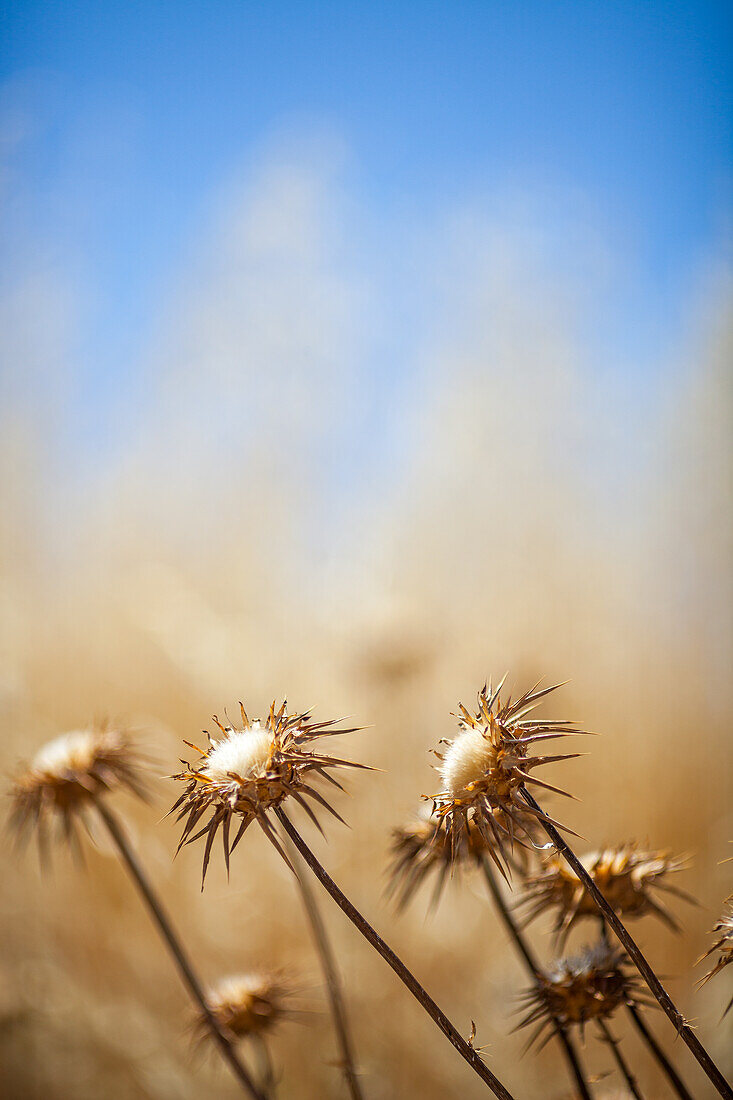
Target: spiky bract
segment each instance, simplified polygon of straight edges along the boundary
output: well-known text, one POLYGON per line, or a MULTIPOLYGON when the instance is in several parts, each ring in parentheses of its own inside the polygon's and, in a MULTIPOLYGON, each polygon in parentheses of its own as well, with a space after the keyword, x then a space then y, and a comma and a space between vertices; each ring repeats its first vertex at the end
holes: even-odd
POLYGON ((627 970, 625 956, 622 951, 612 948, 603 942, 591 947, 587 947, 577 956, 558 959, 522 997, 527 1011, 517 1028, 536 1026, 530 1038, 528 1047, 542 1038, 542 1046, 554 1032, 554 1019, 564 1026, 577 1025, 582 1033, 589 1020, 609 1018, 619 1006, 629 1004, 637 1006, 652 1003, 646 1000, 637 973, 627 970))
MULTIPOLYGON (((391 847, 392 860, 389 870, 389 893, 395 897, 400 909, 406 905, 426 879, 434 872, 436 876, 431 905, 437 904, 449 876, 459 868, 479 864, 489 852, 488 844, 479 828, 469 819, 460 835, 454 840, 443 819, 426 815, 417 817, 407 825, 393 829, 391 847)), ((526 871, 526 850, 521 846, 515 854, 505 853, 514 870, 526 871)), ((529 832, 534 832, 535 818, 516 812, 523 817, 522 826, 529 832)), ((494 815, 499 821, 504 822, 504 812, 497 810, 494 815)))
MULTIPOLYGON (((228 976, 219 981, 207 994, 206 1000, 211 1013, 225 1034, 234 1039, 244 1039, 269 1033, 276 1025, 299 1011, 294 1003, 295 985, 281 972, 260 971, 228 976)), ((202 1038, 209 1032, 208 1021, 202 1017, 197 1024, 198 1036, 202 1038)))
MULTIPOLYGON (((710 932, 718 937, 707 952, 703 955, 699 961, 708 958, 718 951, 719 955, 710 971, 701 980, 699 984, 703 985, 733 962, 733 894, 727 900, 723 914, 710 932)), ((733 996, 725 1009, 724 1016, 733 1005, 733 996)))
POLYGON ((533 843, 532 830, 526 825, 529 817, 542 818, 570 832, 543 812, 531 809, 521 796, 522 787, 527 784, 571 797, 568 793, 534 776, 532 772, 537 766, 580 756, 576 753, 548 756, 531 756, 532 747, 541 742, 583 733, 567 720, 529 718, 541 700, 561 685, 538 690, 536 685, 515 701, 501 701, 502 680, 494 691, 490 685, 478 692, 478 711, 473 715, 460 703, 458 718, 461 732, 438 757, 443 789, 434 799, 435 814, 444 822, 455 852, 459 851, 461 838, 472 822, 482 835, 489 853, 506 878, 509 855, 516 841, 521 844, 533 843))
POLYGON ((85 823, 85 813, 94 799, 117 788, 125 788, 142 798, 147 798, 144 771, 145 760, 126 731, 106 726, 66 733, 42 746, 27 769, 15 779, 11 791, 12 805, 10 825, 21 836, 35 828, 40 846, 44 846, 48 828, 55 820, 58 824, 60 833, 74 848, 78 848, 77 822, 85 823))
POLYGON ((367 766, 313 751, 311 745, 319 737, 355 732, 355 728, 333 728, 337 721, 313 722, 309 712, 288 714, 285 700, 277 711, 273 702, 266 720, 250 720, 241 704, 242 728, 222 724, 213 717, 222 735, 218 740, 208 735, 209 749, 203 750, 188 742, 184 742, 202 755, 196 766, 182 760, 184 771, 172 777, 186 784, 186 788, 169 813, 178 812, 177 821, 186 818, 178 849, 206 835, 203 863, 202 888, 214 839, 221 825, 225 861, 228 870, 230 855, 250 824, 255 820, 283 855, 267 814, 289 797, 300 804, 320 831, 320 826, 311 803, 316 803, 342 822, 341 817, 309 781, 312 777, 326 780, 340 790, 344 789, 330 772, 339 768, 363 768, 367 766), (230 837, 232 818, 238 818, 238 828, 233 841, 230 837), (208 814, 206 824, 191 836, 193 829, 208 814))
MULTIPOLYGON (((633 842, 588 853, 581 857, 581 862, 609 903, 619 914, 628 917, 641 917, 648 914, 656 915, 677 932, 680 928, 678 922, 653 893, 663 891, 694 903, 694 898, 666 881, 670 875, 683 869, 687 864, 685 857, 673 857, 668 852, 639 850, 633 842)), ((583 918, 599 918, 597 905, 574 871, 560 855, 552 855, 537 873, 528 877, 525 892, 518 905, 527 910, 527 923, 546 912, 554 912, 556 917, 555 930, 563 944, 572 927, 583 918)))

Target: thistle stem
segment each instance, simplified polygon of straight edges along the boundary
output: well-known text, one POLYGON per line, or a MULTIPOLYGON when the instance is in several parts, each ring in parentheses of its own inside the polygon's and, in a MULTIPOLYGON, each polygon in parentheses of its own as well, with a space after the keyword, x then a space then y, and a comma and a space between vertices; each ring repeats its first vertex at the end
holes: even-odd
POLYGON ((538 821, 556 848, 563 856, 587 890, 633 961, 651 991, 681 1037, 721 1096, 729 1100, 733 1100, 733 1090, 718 1067, 679 1011, 637 944, 578 858, 555 826, 547 820, 535 798, 523 786, 522 793, 528 805, 539 813, 538 821))
POLYGON ((638 1087, 634 1076, 631 1071, 622 1054, 620 1048, 620 1040, 614 1038, 611 1034, 604 1020, 598 1019, 598 1026, 604 1040, 612 1049, 613 1055, 633 1097, 637 1100, 643 1100, 643 1097, 638 1087))
MULTIPOLYGON (((488 887, 497 910, 512 940, 534 979, 539 980, 543 974, 527 942, 517 926, 503 897, 496 877, 486 857, 482 855, 480 862, 488 887)), ((555 1015, 550 1014, 558 1038, 563 1048, 569 1066, 582 1100, 592 1100, 592 1095, 586 1082, 576 1049, 565 1027, 555 1015)))
POLYGON ((208 1005, 200 982, 162 904, 157 897, 131 846, 121 824, 102 799, 95 799, 95 805, 128 871, 138 888, 150 913, 171 953, 184 983, 201 1011, 222 1054, 234 1074, 253 1100, 267 1100, 254 1084, 248 1072, 227 1038, 221 1030, 208 1005))
POLYGON ((694 1100, 669 1059, 646 1024, 639 1010, 632 1004, 628 1004, 627 1008, 636 1027, 666 1075, 678 1097, 682 1100, 694 1100))
POLYGON ((352 1100, 364 1100, 355 1066, 354 1048, 348 1021, 336 960, 310 883, 303 872, 303 862, 290 843, 288 852, 294 867, 295 876, 320 960, 328 992, 333 1022, 341 1054, 341 1064, 352 1100))
POLYGON ((445 1014, 432 999, 401 960, 358 911, 329 876, 281 808, 276 808, 275 813, 283 828, 315 876, 337 904, 371 945, 395 972, 443 1033, 470 1066, 500 1100, 513 1100, 510 1093, 488 1068, 472 1045, 464 1039, 445 1014))

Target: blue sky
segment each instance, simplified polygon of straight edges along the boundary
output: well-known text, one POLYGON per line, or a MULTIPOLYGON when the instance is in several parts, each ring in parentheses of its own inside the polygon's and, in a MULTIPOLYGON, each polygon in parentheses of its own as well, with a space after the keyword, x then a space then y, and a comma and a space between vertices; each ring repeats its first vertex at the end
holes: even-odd
POLYGON ((563 188, 588 200, 604 238, 619 245, 628 260, 628 284, 612 293, 605 337, 647 362, 667 351, 696 274, 722 250, 731 188, 731 7, 724 3, 510 2, 231 3, 21 3, 9 0, 3 14, 2 80, 5 115, 22 106, 28 132, 10 151, 11 168, 24 193, 11 210, 10 259, 25 230, 62 242, 93 294, 80 352, 88 361, 86 401, 104 403, 141 350, 160 302, 159 291, 204 222, 217 189, 283 127, 316 126, 338 135, 349 148, 349 194, 377 220, 425 219, 442 203, 520 182, 541 197, 563 188))

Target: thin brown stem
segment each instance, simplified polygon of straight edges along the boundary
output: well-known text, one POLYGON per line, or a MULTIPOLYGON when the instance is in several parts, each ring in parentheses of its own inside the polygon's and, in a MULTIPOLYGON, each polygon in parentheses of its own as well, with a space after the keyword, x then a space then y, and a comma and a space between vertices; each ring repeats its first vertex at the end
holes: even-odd
POLYGON ((629 1004, 627 1008, 637 1029, 658 1062, 680 1100, 694 1100, 671 1062, 648 1027, 642 1015, 635 1005, 629 1004))
POLYGON ((500 1100, 512 1100, 511 1094, 486 1066, 476 1049, 464 1038, 401 960, 358 911, 329 876, 281 808, 274 810, 283 828, 315 876, 336 903, 364 937, 394 971, 443 1033, 474 1071, 500 1100))
POLYGON ((598 1019, 598 1026, 604 1040, 611 1048, 613 1055, 633 1097, 637 1100, 643 1100, 643 1096, 639 1090, 636 1080, 623 1056, 620 1047, 620 1040, 614 1038, 611 1034, 604 1019, 598 1019))
MULTIPOLYGON (((541 979, 542 973, 529 945, 517 926, 505 901, 495 874, 487 858, 482 856, 480 862, 488 887, 497 910, 513 942, 531 974, 537 982, 541 979)), ((592 1095, 586 1082, 578 1054, 567 1030, 555 1015, 550 1015, 558 1038, 563 1048, 566 1059, 582 1100, 592 1100, 592 1095)))
POLYGON ((546 819, 540 806, 526 788, 521 789, 527 804, 540 814, 538 820, 555 847, 563 856, 592 897, 646 982, 649 988, 681 1037, 721 1096, 729 1100, 733 1100, 733 1090, 712 1058, 676 1006, 635 941, 583 865, 555 826, 546 819))
POLYGON ((206 1021, 216 1042, 234 1074, 253 1100, 266 1100, 261 1091, 256 1087, 230 1042, 221 1030, 208 1005, 200 982, 162 904, 157 897, 130 844, 122 825, 101 798, 95 800, 96 807, 131 877, 140 891, 149 911, 173 957, 183 981, 206 1021))
POLYGON ((363 1095, 355 1066, 354 1048, 348 1021, 336 960, 309 880, 303 872, 303 861, 292 844, 288 844, 288 854, 294 867, 295 876, 320 960, 329 998, 334 1027, 341 1053, 340 1065, 343 1070, 352 1100, 363 1100, 363 1095))

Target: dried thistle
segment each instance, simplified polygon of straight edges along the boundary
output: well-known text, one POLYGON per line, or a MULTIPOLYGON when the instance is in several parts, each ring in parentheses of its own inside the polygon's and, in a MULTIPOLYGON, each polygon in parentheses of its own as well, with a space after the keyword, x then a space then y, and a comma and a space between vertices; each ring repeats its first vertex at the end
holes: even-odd
POLYGON ((591 947, 587 947, 578 955, 557 960, 522 997, 528 1010, 517 1026, 521 1028, 537 1025, 528 1042, 528 1048, 542 1038, 541 1047, 553 1036, 555 1018, 565 1027, 577 1024, 583 1036, 585 1025, 591 1020, 606 1020, 622 1005, 638 1006, 646 1003, 638 976, 627 968, 624 953, 603 943, 591 947))
MULTIPOLYGON (((425 880, 435 871, 436 876, 431 905, 437 904, 449 875, 461 867, 481 864, 485 856, 489 854, 489 845, 473 820, 467 820, 466 827, 454 841, 444 819, 422 814, 404 826, 393 829, 392 834, 388 893, 396 898, 399 908, 404 908, 425 880)), ((514 855, 506 853, 513 870, 526 871, 526 851, 522 847, 514 855)), ((518 811, 525 832, 533 834, 535 827, 535 819, 518 811)), ((494 817, 506 828, 505 816, 501 810, 495 810, 494 817)))
MULTIPOLYGON (((209 1010, 224 1033, 231 1039, 239 1040, 269 1034, 278 1024, 289 1018, 293 1018, 303 1011, 296 1003, 297 989, 292 980, 280 971, 259 970, 255 972, 228 976, 224 978, 208 991, 206 998, 209 1010)), ((202 1015, 196 1023, 197 1038, 204 1038, 208 1032, 208 1022, 202 1015)))
MULTIPOLYGON (((663 891, 696 904, 693 897, 669 883, 666 878, 688 865, 685 857, 673 857, 667 852, 638 850, 634 842, 589 853, 579 858, 586 870, 616 912, 628 917, 641 917, 648 914, 656 915, 677 932, 681 929, 674 917, 653 893, 663 891)), ((526 890, 518 906, 527 909, 527 924, 544 912, 556 912, 555 931, 563 944, 572 927, 583 918, 599 918, 598 909, 594 900, 573 870, 560 855, 550 857, 543 868, 527 879, 526 890)))
MULTIPOLYGON (((721 917, 710 932, 718 937, 711 947, 698 961, 708 958, 716 952, 720 954, 711 970, 704 976, 698 984, 702 986, 733 962, 733 894, 726 901, 724 911, 721 917)), ((733 996, 723 1013, 724 1017, 733 1006, 733 996)))
POLYGON ((434 798, 435 813, 444 822, 455 853, 459 850, 461 838, 473 822, 486 843, 488 852, 505 878, 515 841, 520 844, 533 843, 532 831, 527 826, 528 815, 549 822, 571 832, 538 809, 529 808, 520 795, 521 788, 526 784, 571 797, 568 793, 532 775, 535 767, 582 755, 577 753, 548 756, 532 756, 529 752, 536 743, 582 733, 571 721, 528 718, 542 699, 562 685, 536 690, 536 685, 513 702, 511 697, 503 704, 500 695, 505 677, 495 690, 486 686, 478 693, 478 711, 473 715, 460 703, 458 718, 461 731, 443 753, 436 753, 444 790, 434 798))
POLYGON ((10 821, 11 828, 21 837, 34 828, 37 832, 39 844, 43 849, 50 821, 58 821, 61 833, 75 849, 79 848, 77 821, 86 825, 85 814, 93 800, 118 788, 126 788, 143 799, 147 797, 143 768, 145 761, 125 731, 105 726, 66 733, 44 745, 37 753, 29 767, 15 779, 11 789, 12 807, 10 821))
POLYGON ((311 777, 326 780, 339 790, 344 790, 330 772, 339 768, 365 768, 365 765, 315 752, 310 746, 317 738, 355 732, 357 727, 334 729, 337 721, 313 722, 309 712, 289 715, 285 700, 276 712, 274 701, 265 720, 250 720, 241 702, 242 729, 221 724, 215 715, 214 720, 223 736, 217 740, 208 735, 209 749, 203 750, 188 742, 184 742, 202 755, 196 766, 182 760, 184 771, 172 777, 186 784, 186 788, 169 813, 178 812, 177 820, 186 819, 178 849, 206 835, 203 863, 202 890, 214 838, 221 825, 225 860, 228 871, 230 855, 251 823, 255 820, 288 863, 268 818, 268 812, 277 808, 290 796, 300 804, 318 829, 322 831, 310 802, 318 804, 340 821, 341 817, 309 781, 311 777), (234 841, 229 840, 233 817, 239 818, 239 826, 234 841), (209 817, 205 825, 192 836, 192 830, 208 812, 209 817))

